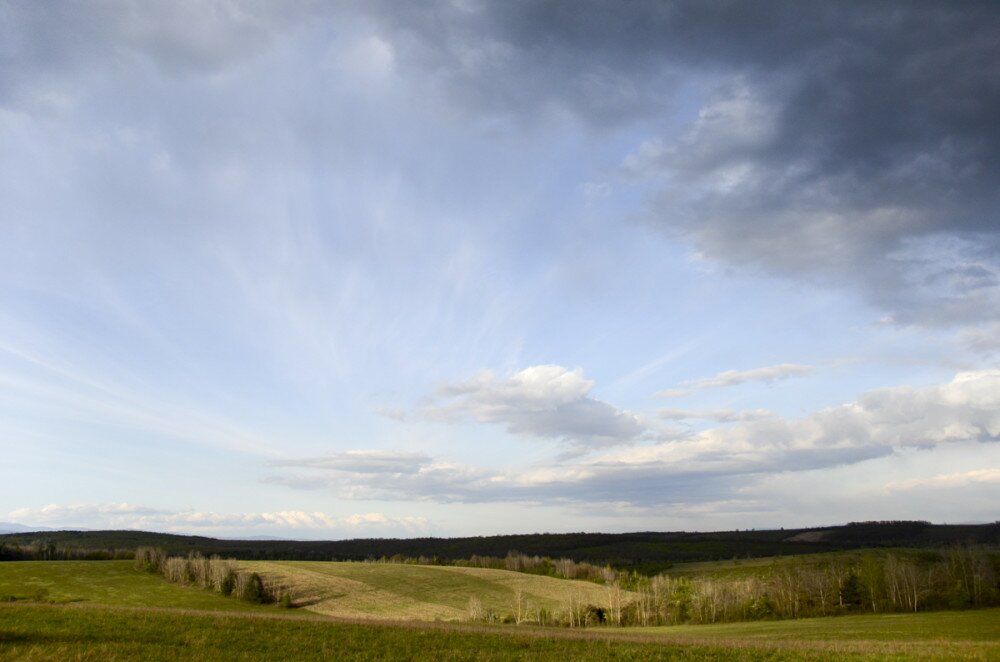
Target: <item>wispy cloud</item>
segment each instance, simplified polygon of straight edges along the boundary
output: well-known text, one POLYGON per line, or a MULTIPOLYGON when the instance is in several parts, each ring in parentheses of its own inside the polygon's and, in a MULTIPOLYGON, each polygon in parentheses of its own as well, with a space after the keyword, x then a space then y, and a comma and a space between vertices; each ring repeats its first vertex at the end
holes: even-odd
POLYGON ((666 420, 688 420, 692 419, 709 420, 720 422, 742 422, 762 419, 772 417, 773 413, 765 409, 743 410, 719 409, 695 410, 668 408, 662 408, 656 411, 659 417, 666 420))
POLYGON ((961 488, 981 484, 1000 484, 1000 468, 986 468, 945 474, 938 474, 928 478, 919 478, 887 482, 884 486, 885 492, 904 492, 916 490, 961 488))
POLYGON ((414 473, 431 461, 430 457, 422 453, 397 452, 370 450, 350 450, 345 452, 319 457, 289 460, 280 460, 272 462, 272 466, 281 467, 293 467, 370 474, 393 474, 414 473))
POLYGON ((401 422, 407 420, 407 413, 405 410, 398 408, 380 407, 373 410, 373 413, 384 418, 401 422))
POLYGON ((267 456, 276 454, 276 444, 258 431, 211 411, 202 411, 195 405, 170 401, 147 384, 119 384, 113 375, 102 375, 57 359, 42 357, 30 349, 20 348, 0 338, 0 358, 6 356, 14 359, 11 374, 0 376, 0 391, 9 401, 19 403, 23 411, 45 411, 52 419, 67 419, 101 424, 116 428, 122 427, 202 445, 267 456))
POLYGON ((785 363, 746 370, 727 370, 710 377, 686 381, 681 384, 681 388, 662 390, 655 394, 661 397, 677 397, 685 395, 697 390, 726 387, 751 382, 759 382, 768 384, 791 378, 809 375, 816 370, 816 366, 803 364, 785 363))
POLYGON ((1000 353, 1000 324, 993 324, 967 328, 962 331, 959 336, 964 345, 970 349, 976 352, 987 355, 1000 353))
POLYGON ((666 366, 682 357, 693 349, 698 344, 694 341, 689 341, 678 346, 648 362, 636 368, 619 378, 612 386, 617 387, 627 386, 639 381, 644 380, 655 374, 666 366))
POLYGON ((368 467, 357 470, 343 469, 309 462, 291 472, 280 466, 262 478, 263 482, 303 490, 322 490, 342 499, 358 500, 413 501, 433 501, 439 503, 481 503, 489 501, 514 501, 523 499, 505 489, 507 480, 503 474, 494 470, 429 459, 415 463, 404 471, 386 472, 380 467, 368 467))

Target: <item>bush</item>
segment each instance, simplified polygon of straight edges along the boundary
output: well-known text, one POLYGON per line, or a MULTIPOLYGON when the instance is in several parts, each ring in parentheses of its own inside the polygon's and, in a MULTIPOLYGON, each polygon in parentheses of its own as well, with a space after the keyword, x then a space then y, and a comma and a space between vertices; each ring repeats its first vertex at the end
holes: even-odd
POLYGON ((242 584, 240 593, 237 597, 242 600, 253 603, 261 604, 266 602, 266 595, 264 588, 263 582, 259 574, 255 573, 251 573, 242 584))
POLYGON ((164 563, 166 558, 166 553, 161 549, 149 547, 138 547, 135 552, 134 557, 134 562, 136 569, 156 574, 162 572, 164 563))
POLYGON ((760 620, 770 617, 774 612, 774 607, 770 598, 766 595, 753 598, 747 606, 746 611, 748 618, 752 620, 760 620))
POLYGON ((223 577, 220 583, 220 590, 223 595, 227 597, 231 596, 236 586, 236 573, 230 568, 223 577))

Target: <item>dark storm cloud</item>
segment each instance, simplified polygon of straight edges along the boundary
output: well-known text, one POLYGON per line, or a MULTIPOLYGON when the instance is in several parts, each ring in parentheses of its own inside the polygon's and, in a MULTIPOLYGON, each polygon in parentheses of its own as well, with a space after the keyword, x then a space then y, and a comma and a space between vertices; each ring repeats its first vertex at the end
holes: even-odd
POLYGON ((553 107, 599 126, 670 119, 681 96, 709 88, 699 117, 683 138, 654 136, 625 163, 629 173, 662 182, 662 192, 649 209, 648 222, 689 243, 709 258, 775 273, 858 287, 895 322, 940 325, 973 323, 997 317, 1000 306, 1000 131, 996 118, 1000 105, 1000 7, 994 3, 602 2, 541 2, 386 4, 379 17, 394 34, 405 66, 433 74, 455 105, 477 112, 507 114, 528 122, 553 107))
POLYGON ((120 71, 140 59, 170 73, 191 73, 217 70, 260 52, 268 46, 275 34, 304 16, 307 3, 293 2, 271 5, 267 3, 181 0, 168 3, 146 3, 141 1, 49 3, 15 0, 0 7, 4 78, 8 79, 17 67, 36 73, 40 71, 78 72, 93 66, 120 71))
POLYGON ((148 70, 181 77, 226 72, 294 34, 319 34, 332 41, 362 29, 376 32, 391 48, 396 70, 430 97, 442 99, 444 112, 513 119, 518 125, 540 125, 540 119, 573 117, 599 131, 623 127, 647 139, 624 161, 624 175, 652 182, 657 190, 645 214, 647 222, 713 260, 785 276, 858 289, 894 323, 948 326, 994 322, 1000 315, 1000 133, 1000 4, 985 2, 790 2, 546 1, 470 2, 267 3, 255 2, 103 2, 50 5, 20 1, 0 5, 0 104, 36 113, 55 112, 83 86, 99 85, 103 76, 141 80, 148 70))

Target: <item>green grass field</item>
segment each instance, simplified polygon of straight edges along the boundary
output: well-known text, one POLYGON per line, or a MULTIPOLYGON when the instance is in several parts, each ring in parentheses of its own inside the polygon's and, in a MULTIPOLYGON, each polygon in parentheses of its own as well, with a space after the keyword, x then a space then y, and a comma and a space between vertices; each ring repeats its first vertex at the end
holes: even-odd
POLYGON ((250 605, 195 588, 173 585, 157 576, 135 571, 130 562, 86 562, 0 562, 0 596, 13 596, 18 600, 0 603, 0 660, 240 660, 263 659, 300 660, 327 659, 394 660, 646 660, 663 659, 816 660, 839 659, 874 660, 942 659, 1000 660, 1000 610, 845 616, 811 619, 652 628, 544 628, 508 625, 491 626, 399 619, 401 613, 417 613, 421 619, 446 608, 462 612, 472 588, 503 603, 519 588, 542 600, 576 588, 574 582, 499 571, 379 564, 267 563, 258 568, 285 573, 301 590, 330 592, 313 606, 356 613, 354 619, 334 618, 305 610, 250 605), (396 607, 368 608, 372 600, 396 600, 396 607), (340 596, 335 586, 351 588, 340 596))
POLYGON ((182 608, 206 610, 253 611, 267 608, 234 600, 196 588, 171 584, 159 576, 135 571, 132 561, 24 561, 0 563, 0 599, 60 603, 82 603, 114 606, 182 608))
POLYGON ((926 615, 910 627, 901 625, 913 615, 899 616, 894 630, 879 630, 879 618, 862 616, 720 626, 698 626, 655 632, 603 629, 582 630, 472 626, 442 623, 400 624, 345 622, 322 617, 292 618, 275 612, 192 612, 187 610, 119 609, 100 606, 12 604, 0 605, 0 660, 249 660, 258 659, 303 660, 326 659, 379 660, 754 660, 996 660, 1000 655, 996 629, 1000 614, 997 610, 926 615))
POLYGON ((926 612, 911 614, 870 614, 806 619, 640 628, 630 628, 629 631, 668 635, 673 639, 710 637, 728 639, 749 639, 774 642, 787 641, 854 641, 917 642, 940 641, 990 642, 1000 646, 1000 608, 978 610, 926 612))

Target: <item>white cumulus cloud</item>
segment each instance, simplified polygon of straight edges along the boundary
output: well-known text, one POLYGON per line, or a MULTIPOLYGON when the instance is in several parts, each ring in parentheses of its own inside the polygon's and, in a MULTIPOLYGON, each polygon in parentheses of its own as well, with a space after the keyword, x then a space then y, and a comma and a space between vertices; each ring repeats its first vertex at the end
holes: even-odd
POLYGON ((489 370, 482 371, 470 381, 443 386, 438 393, 445 402, 425 408, 424 413, 430 418, 451 422, 467 420, 504 425, 509 433, 527 437, 563 440, 579 446, 596 447, 620 444, 637 440, 645 431, 645 426, 636 415, 590 396, 594 382, 585 378, 580 368, 572 370, 556 365, 538 365, 526 368, 508 377, 499 377, 489 370))

